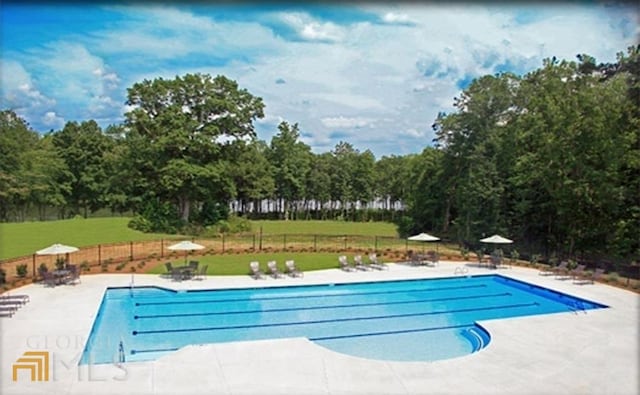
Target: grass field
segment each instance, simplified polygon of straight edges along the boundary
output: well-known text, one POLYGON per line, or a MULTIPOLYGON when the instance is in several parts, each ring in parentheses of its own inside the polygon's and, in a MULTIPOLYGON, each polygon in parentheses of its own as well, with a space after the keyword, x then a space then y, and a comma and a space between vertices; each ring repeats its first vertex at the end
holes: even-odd
POLYGON ((78 247, 101 244, 175 237, 170 235, 147 234, 133 230, 126 226, 130 218, 111 218, 74 219, 57 221, 12 223, 0 223, 0 259, 22 256, 31 254, 54 243, 60 243, 78 247))
MULTIPOLYGON (((0 223, 0 259, 29 255, 54 243, 60 243, 80 247, 102 244, 159 239, 177 238, 181 236, 161 234, 147 234, 127 228, 128 218, 119 217, 107 218, 76 219, 56 221, 16 223, 0 223)), ((259 233, 261 228, 264 235, 277 234, 353 235, 397 236, 395 225, 388 223, 358 223, 335 221, 252 221, 252 232, 259 233)))
MULTIPOLYGON (((295 253, 258 253, 236 254, 227 254, 203 256, 198 256, 191 259, 199 261, 199 266, 208 265, 207 274, 212 275, 243 275, 249 273, 249 262, 254 261, 258 261, 263 272, 266 272, 267 262, 271 260, 275 260, 280 271, 284 272, 285 265, 284 264, 285 260, 294 260, 298 269, 302 271, 319 270, 334 267, 339 267, 336 253, 295 253)), ((148 271, 148 273, 162 274, 167 272, 163 263, 148 271)), ((175 267, 184 264, 184 259, 175 259, 171 261, 175 267)))
POLYGON ((329 221, 281 221, 266 220, 262 221, 252 221, 252 232, 259 232, 261 227, 264 234, 305 234, 328 235, 351 235, 374 236, 382 236, 397 237, 396 225, 391 223, 381 222, 369 222, 365 223, 355 222, 329 221))

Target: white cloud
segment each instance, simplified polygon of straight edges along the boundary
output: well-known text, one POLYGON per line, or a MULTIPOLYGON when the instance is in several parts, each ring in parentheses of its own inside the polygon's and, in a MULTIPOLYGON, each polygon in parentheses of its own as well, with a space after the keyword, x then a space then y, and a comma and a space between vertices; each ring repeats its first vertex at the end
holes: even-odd
POLYGON ((343 28, 331 22, 320 22, 314 19, 305 13, 295 12, 296 13, 289 12, 280 14, 281 20, 297 31, 300 37, 306 40, 315 41, 321 41, 338 42, 343 40, 345 33, 343 28))
POLYGON ((52 129, 58 129, 62 128, 65 123, 65 119, 59 116, 53 111, 49 111, 44 114, 44 115, 41 120, 42 123, 46 126, 52 129))
POLYGON ((393 24, 412 24, 415 22, 406 14, 402 14, 394 12, 387 12, 382 16, 382 20, 386 23, 393 24))
POLYGON ((370 119, 359 117, 349 117, 339 116, 337 117, 332 117, 322 118, 321 121, 323 125, 329 128, 336 129, 341 129, 345 128, 349 129, 353 128, 357 129, 362 128, 368 126, 372 126, 372 120, 370 119))

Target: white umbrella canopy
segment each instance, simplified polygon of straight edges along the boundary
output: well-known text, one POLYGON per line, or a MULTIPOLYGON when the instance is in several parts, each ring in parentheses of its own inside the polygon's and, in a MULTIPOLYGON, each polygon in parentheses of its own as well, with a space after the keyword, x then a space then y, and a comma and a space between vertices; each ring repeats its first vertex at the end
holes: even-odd
POLYGON ((75 252, 79 250, 77 247, 69 246, 61 244, 56 243, 46 248, 36 251, 36 255, 54 255, 65 254, 75 252))
POLYGON ((190 241, 183 241, 176 244, 170 245, 172 246, 166 247, 170 250, 182 251, 199 250, 205 248, 204 246, 190 241))
MULTIPOLYGON (((441 239, 437 237, 426 233, 421 233, 416 235, 408 237, 407 240, 413 241, 430 242, 438 241, 441 239)), ((424 252, 424 244, 423 246, 423 254, 424 252)))
POLYGON ((480 242, 486 243, 499 244, 508 244, 513 243, 513 240, 508 239, 499 235, 496 234, 494 235, 480 240, 480 242))
POLYGON ((183 241, 172 245, 166 248, 170 249, 168 250, 181 251, 185 251, 185 262, 186 264, 188 253, 188 251, 204 249, 205 248, 204 246, 187 240, 188 241, 183 241))
POLYGON ((439 238, 426 233, 420 233, 420 234, 408 237, 408 240, 415 241, 424 241, 428 242, 433 241, 438 241, 441 239, 439 238))

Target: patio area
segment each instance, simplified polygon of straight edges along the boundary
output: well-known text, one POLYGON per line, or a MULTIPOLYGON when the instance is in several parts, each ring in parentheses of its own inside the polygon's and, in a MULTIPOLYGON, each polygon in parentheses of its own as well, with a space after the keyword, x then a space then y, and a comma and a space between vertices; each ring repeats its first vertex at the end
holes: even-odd
POLYGON ((640 295, 603 284, 575 284, 570 280, 557 280, 552 276, 540 276, 537 270, 517 267, 495 270, 467 265, 461 262, 440 261, 436 267, 389 264, 389 270, 347 272, 337 269, 309 272, 302 277, 255 280, 248 276, 225 276, 207 277, 199 281, 176 282, 158 275, 103 274, 83 276, 80 283, 51 287, 36 283, 14 290, 10 294, 27 294, 31 300, 11 318, 0 318, 2 356, 0 393, 7 394, 300 394, 637 394, 640 384, 638 377, 639 361, 640 295), (175 289, 206 289, 334 283, 452 276, 463 267, 469 270, 466 274, 497 273, 608 305, 611 308, 582 312, 524 317, 480 322, 491 334, 491 342, 487 348, 468 356, 435 362, 392 362, 362 359, 328 350, 304 338, 242 342, 189 346, 155 361, 107 365, 77 365, 106 288, 110 286, 154 285, 175 289), (27 351, 47 351, 49 356, 49 375, 46 381, 30 381, 29 371, 20 371, 14 382, 12 365, 27 351))

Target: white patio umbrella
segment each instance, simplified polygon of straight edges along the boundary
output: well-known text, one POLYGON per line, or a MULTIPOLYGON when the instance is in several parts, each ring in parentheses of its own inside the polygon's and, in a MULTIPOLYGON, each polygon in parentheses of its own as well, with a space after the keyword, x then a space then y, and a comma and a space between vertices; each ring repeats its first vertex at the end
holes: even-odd
MULTIPOLYGON (((56 243, 46 248, 36 251, 36 255, 54 255, 58 256, 61 254, 67 254, 75 252, 79 250, 77 247, 60 244, 56 243)), ((56 257, 56 262, 58 259, 56 257)), ((35 271, 35 266, 34 269, 35 271)))
MULTIPOLYGON (((416 235, 408 237, 408 240, 412 241, 431 242, 438 241, 441 239, 437 237, 426 233, 421 233, 416 235)), ((424 244, 423 246, 423 251, 424 249, 424 244)))
POLYGON ((495 234, 495 235, 485 238, 484 238, 479 241, 485 243, 498 244, 508 244, 513 243, 513 240, 508 239, 499 235, 495 234))
POLYGON ((46 248, 36 251, 36 255, 54 255, 65 254, 75 252, 79 250, 77 247, 69 246, 61 244, 56 243, 46 248))
POLYGON ((189 250, 190 251, 203 249, 205 248, 204 246, 187 240, 188 241, 183 241, 176 244, 170 245, 172 246, 166 247, 170 250, 177 251, 185 251, 185 263, 186 263, 189 250))

